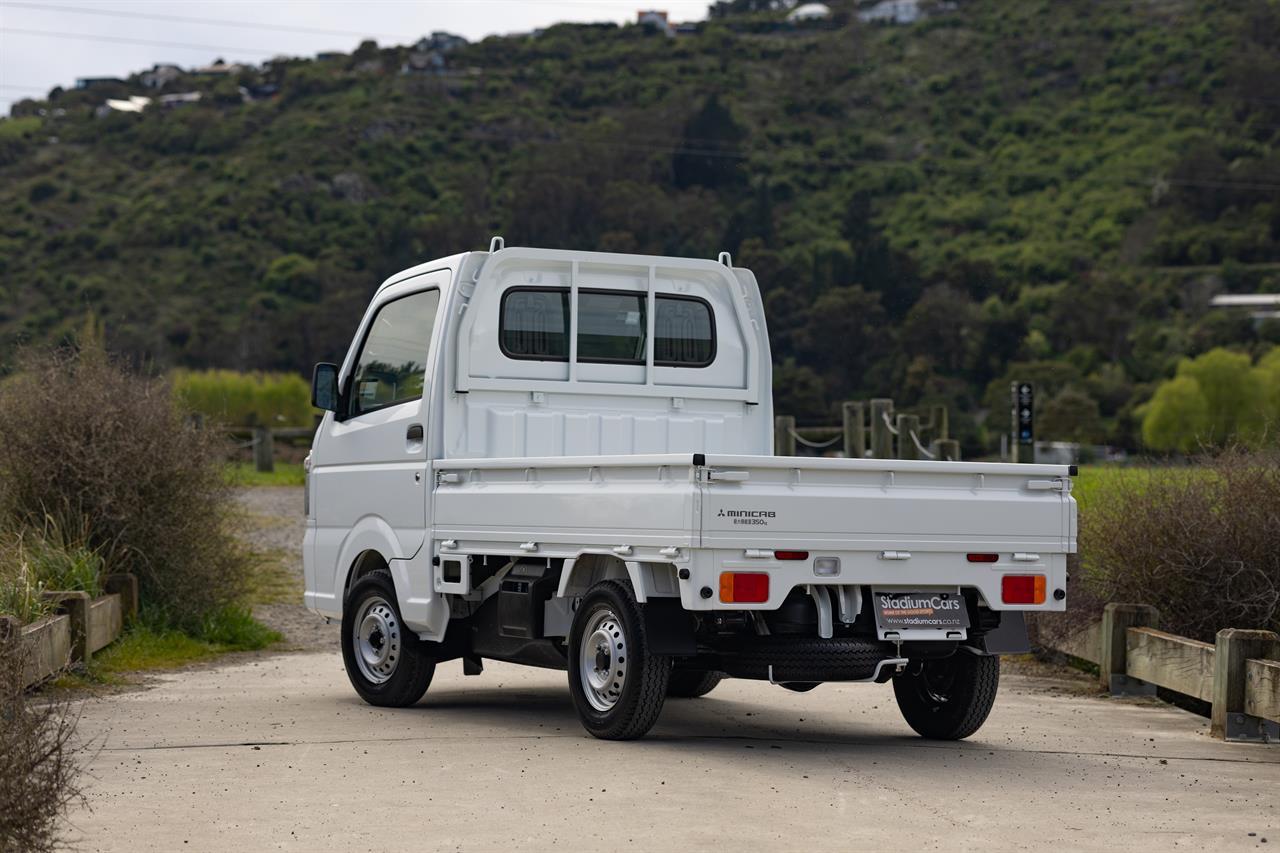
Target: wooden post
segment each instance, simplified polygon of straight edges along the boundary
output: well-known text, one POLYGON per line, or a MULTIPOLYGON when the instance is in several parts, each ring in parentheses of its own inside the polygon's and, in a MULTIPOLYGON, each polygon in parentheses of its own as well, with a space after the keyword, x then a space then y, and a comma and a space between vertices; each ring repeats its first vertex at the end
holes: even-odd
POLYGON ((897 445, 898 449, 897 458, 908 460, 920 459, 920 454, 916 442, 912 437, 913 431, 918 439, 920 428, 920 420, 918 415, 898 414, 897 419, 897 445))
POLYGON ((949 413, 947 407, 943 405, 936 405, 932 407, 930 422, 934 439, 941 440, 945 440, 949 439, 949 413))
POLYGON ((87 663, 92 659, 88 639, 89 635, 88 626, 90 597, 88 593, 81 591, 52 591, 43 593, 46 599, 56 602, 59 609, 70 618, 71 636, 71 659, 87 663))
POLYGON ((1099 668, 1100 685, 1115 695, 1155 695, 1155 686, 1127 676, 1126 671, 1127 643, 1127 630, 1132 627, 1147 627, 1158 628, 1159 614, 1157 609, 1148 605, 1120 603, 1109 603, 1104 608, 1101 632, 1101 658, 1099 668))
POLYGON ((893 459, 893 436, 886 418, 892 416, 893 408, 893 400, 885 398, 872 399, 870 405, 870 428, 872 457, 880 459, 893 459))
POLYGON ((1236 741, 1260 741, 1264 739, 1265 724, 1259 719, 1245 713, 1246 673, 1246 661, 1251 658, 1262 658, 1280 651, 1280 638, 1273 632, 1264 630, 1224 629, 1216 634, 1213 695, 1211 717, 1211 735, 1217 738, 1236 741))
POLYGON ((841 406, 842 414, 844 441, 844 450, 847 458, 864 458, 866 454, 865 404, 860 401, 846 401, 841 406))
POLYGON ((960 461, 960 455, 959 442, 954 439, 936 439, 931 444, 930 450, 934 455, 935 459, 941 461, 960 461))
POLYGON ((265 427, 253 427, 253 452, 255 467, 258 472, 271 473, 274 469, 274 454, 273 437, 270 429, 265 427))
POLYGON ((120 594, 124 614, 126 619, 136 617, 139 605, 139 594, 137 577, 129 573, 114 573, 103 576, 102 581, 103 592, 120 594))
POLYGON ((774 437, 774 455, 779 456, 796 456, 795 428, 796 420, 794 416, 775 416, 774 437))

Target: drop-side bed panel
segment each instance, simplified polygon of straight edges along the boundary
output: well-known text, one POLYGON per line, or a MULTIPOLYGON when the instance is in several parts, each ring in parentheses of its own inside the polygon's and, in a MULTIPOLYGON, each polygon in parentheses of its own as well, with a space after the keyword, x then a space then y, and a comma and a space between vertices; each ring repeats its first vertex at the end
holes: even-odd
POLYGON ((630 546, 635 549, 690 548, 697 544, 696 508, 698 495, 690 454, 611 457, 571 457, 518 460, 505 459, 444 460, 434 463, 437 480, 433 509, 435 540, 455 540, 459 551, 521 552, 520 546, 534 543, 538 549, 524 551, 549 556, 573 555, 584 549, 599 550, 630 546))

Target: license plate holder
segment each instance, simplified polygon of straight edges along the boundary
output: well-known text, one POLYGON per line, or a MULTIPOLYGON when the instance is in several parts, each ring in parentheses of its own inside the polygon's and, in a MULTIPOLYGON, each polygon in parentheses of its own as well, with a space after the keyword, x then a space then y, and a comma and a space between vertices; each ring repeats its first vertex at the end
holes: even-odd
POLYGON ((967 630, 970 626, 967 608, 963 597, 956 591, 902 591, 872 590, 872 609, 880 639, 920 640, 963 640, 967 638, 967 630))

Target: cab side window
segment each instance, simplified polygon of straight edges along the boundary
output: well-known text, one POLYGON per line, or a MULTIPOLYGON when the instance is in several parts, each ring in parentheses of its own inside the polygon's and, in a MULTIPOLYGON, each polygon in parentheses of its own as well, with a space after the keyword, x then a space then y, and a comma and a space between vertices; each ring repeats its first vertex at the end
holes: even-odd
POLYGON ((426 363, 441 293, 433 289, 398 298, 379 308, 366 334, 349 387, 349 417, 422 398, 426 363))

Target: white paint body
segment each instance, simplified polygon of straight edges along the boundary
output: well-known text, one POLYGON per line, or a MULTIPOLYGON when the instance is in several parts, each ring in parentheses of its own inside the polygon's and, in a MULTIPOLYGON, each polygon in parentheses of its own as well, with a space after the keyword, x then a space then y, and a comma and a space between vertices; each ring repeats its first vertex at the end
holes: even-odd
POLYGON ((628 576, 639 599, 677 596, 688 611, 775 609, 795 586, 818 585, 921 591, 973 587, 990 609, 1062 610, 1066 602, 1051 593, 1066 586, 1066 557, 1076 547, 1076 510, 1066 466, 773 457, 770 349, 758 288, 752 272, 705 260, 513 248, 457 255, 408 270, 386 281, 372 301, 339 374, 340 385, 351 375, 366 330, 380 306, 407 293, 438 287, 440 298, 420 399, 343 420, 328 412, 314 437, 307 488, 310 506, 304 550, 307 607, 321 614, 339 617, 351 573, 363 553, 374 552, 391 568, 404 620, 425 639, 442 639, 449 623, 449 596, 483 594, 443 575, 447 563, 478 554, 565 560, 559 595, 573 597, 602 572, 628 576), (712 364, 699 368, 656 366, 651 345, 642 364, 578 363, 575 313, 568 362, 508 358, 498 345, 501 296, 512 287, 564 287, 576 306, 579 289, 637 291, 648 299, 648 342, 653 340, 654 298, 663 294, 699 297, 713 308, 716 345, 712 364), (719 572, 732 569, 769 572, 770 600, 758 604, 722 603, 717 593, 719 572), (1002 575, 1045 574, 1049 593, 1043 605, 1010 607, 1001 602, 1002 575), (818 557, 839 558, 839 575, 817 577, 813 564, 818 557), (808 550, 807 560, 776 561, 774 550, 808 550), (999 553, 996 563, 969 563, 966 553, 999 553), (423 426, 422 441, 405 437, 410 425, 423 426))

